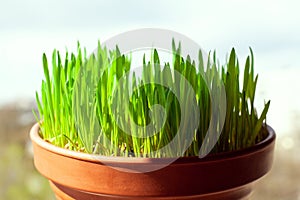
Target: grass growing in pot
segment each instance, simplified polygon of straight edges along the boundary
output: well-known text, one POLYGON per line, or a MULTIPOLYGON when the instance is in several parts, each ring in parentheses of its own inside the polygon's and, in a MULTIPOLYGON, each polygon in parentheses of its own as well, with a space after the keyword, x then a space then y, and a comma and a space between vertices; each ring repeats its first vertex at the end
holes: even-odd
MULTIPOLYGON (((149 61, 143 59, 141 77, 134 73, 130 75, 131 67, 131 57, 122 55, 117 47, 114 51, 109 51, 98 43, 98 51, 87 58, 84 50, 84 56, 79 45, 76 55, 67 53, 63 61, 58 51, 54 50, 52 57, 52 70, 49 70, 49 63, 44 53, 43 58, 43 63, 45 78, 42 82, 41 93, 36 95, 39 113, 36 117, 40 124, 40 133, 43 139, 57 146, 72 150, 109 156, 162 157, 191 156, 198 156, 200 148, 207 133, 212 113, 211 104, 211 98, 208 87, 215 91, 221 91, 220 79, 225 86, 226 96, 226 115, 224 125, 219 139, 211 153, 231 151, 249 147, 262 140, 266 134, 266 130, 263 128, 270 102, 268 100, 260 116, 256 111, 254 104, 255 93, 258 77, 254 72, 254 63, 252 49, 245 63, 242 87, 239 82, 240 70, 238 61, 234 48, 231 52, 228 61, 223 65, 218 64, 214 53, 205 65, 201 51, 199 51, 199 62, 197 66, 190 57, 184 58, 179 55, 181 50, 180 43, 177 48, 173 40, 172 46, 174 55, 172 63, 161 63, 158 53, 154 48, 149 61), (186 105, 179 105, 179 101, 169 88, 153 83, 157 80, 170 83, 178 82, 180 86, 180 98, 184 99, 190 88, 186 88, 183 83, 186 78, 194 92, 200 113, 187 113, 199 115, 199 125, 194 131, 191 145, 187 148, 182 148, 179 143, 178 150, 171 149, 161 153, 157 151, 168 144, 176 135, 182 116, 180 106, 188 106, 190 101, 186 101, 186 105), (163 126, 156 134, 148 137, 142 137, 146 130, 145 126, 150 125, 157 127, 163 126), (118 125, 125 122, 134 134, 128 134, 118 125), (158 104, 164 106, 165 112, 152 112, 153 107, 158 104), (163 118, 164 124, 158 124, 151 118, 163 118), (181 74, 180 80, 174 76, 173 69, 181 74), (118 111, 122 112, 123 120, 118 121, 118 111), (73 108, 80 108, 81 113, 77 113, 78 109, 73 108), (187 149, 183 153, 180 149, 187 149)), ((222 128, 219 121, 215 122, 214 131, 222 128)))

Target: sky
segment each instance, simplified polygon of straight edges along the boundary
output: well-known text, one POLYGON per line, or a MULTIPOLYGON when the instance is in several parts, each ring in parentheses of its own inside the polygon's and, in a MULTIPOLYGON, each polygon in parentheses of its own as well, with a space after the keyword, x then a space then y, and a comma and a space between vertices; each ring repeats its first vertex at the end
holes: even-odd
MULTIPOLYGON (((12 0, 8 1, 0 0, 0 104, 17 100, 34 98, 35 91, 39 90, 41 81, 43 77, 42 64, 42 55, 45 51, 49 58, 53 49, 75 51, 77 40, 90 52, 94 50, 98 40, 103 41, 113 36, 129 30, 144 28, 162 28, 172 30, 181 33, 195 41, 206 51, 215 50, 222 64, 227 54, 234 46, 242 64, 249 52, 249 46, 254 50, 256 72, 260 74, 259 84, 263 87, 259 93, 260 99, 271 99, 273 108, 271 120, 276 124, 283 120, 278 115, 300 109, 297 93, 300 91, 297 73, 300 68, 300 15, 298 10, 300 6, 299 0, 191 0, 183 1, 169 0, 161 1, 157 0, 147 1, 130 0, 124 1, 113 1, 91 0, 87 1, 71 0, 32 0, 22 1, 12 0), (282 107, 282 100, 286 106, 282 107)), ((290 118, 285 118, 287 124, 290 118)))

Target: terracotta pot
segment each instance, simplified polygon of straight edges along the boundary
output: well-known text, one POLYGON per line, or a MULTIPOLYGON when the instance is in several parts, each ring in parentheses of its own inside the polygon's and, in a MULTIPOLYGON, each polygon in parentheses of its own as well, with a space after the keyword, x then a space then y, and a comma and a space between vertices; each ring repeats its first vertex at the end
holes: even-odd
POLYGON ((253 182, 267 173, 270 169, 272 164, 275 139, 275 133, 271 127, 267 127, 269 135, 261 142, 249 148, 237 151, 224 153, 208 156, 202 159, 195 157, 190 157, 180 158, 171 164, 156 171, 141 173, 137 170, 134 171, 132 167, 137 168, 146 168, 150 166, 162 166, 170 161, 169 159, 145 158, 104 157, 97 158, 85 153, 80 153, 60 148, 45 142, 38 134, 39 127, 37 123, 33 127, 30 134, 33 143, 34 155, 34 163, 39 172, 50 180, 50 184, 57 198, 66 200, 81 199, 203 199, 207 200, 218 199, 241 199, 250 197, 253 182))

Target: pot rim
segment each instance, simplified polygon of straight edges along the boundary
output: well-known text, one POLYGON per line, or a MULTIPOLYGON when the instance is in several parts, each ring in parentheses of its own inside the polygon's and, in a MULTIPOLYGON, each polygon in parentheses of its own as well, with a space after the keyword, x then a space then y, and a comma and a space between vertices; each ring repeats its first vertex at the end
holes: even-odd
POLYGON ((267 137, 258 143, 250 147, 245 148, 237 150, 218 153, 214 154, 210 154, 202 158, 196 156, 186 157, 179 157, 174 162, 174 158, 151 158, 131 157, 111 156, 107 156, 91 154, 80 152, 70 150, 59 147, 52 144, 43 140, 39 134, 39 122, 33 125, 30 131, 30 137, 32 141, 42 148, 50 152, 60 155, 79 160, 83 160, 89 162, 97 163, 101 163, 101 161, 124 164, 128 163, 133 164, 158 164, 168 163, 172 162, 172 165, 177 164, 186 164, 187 160, 194 162, 212 162, 217 161, 221 159, 228 159, 226 160, 235 159, 238 157, 243 157, 247 155, 253 154, 263 150, 268 147, 268 145, 274 141, 276 137, 275 131, 270 126, 266 124, 265 127, 268 133, 267 137))

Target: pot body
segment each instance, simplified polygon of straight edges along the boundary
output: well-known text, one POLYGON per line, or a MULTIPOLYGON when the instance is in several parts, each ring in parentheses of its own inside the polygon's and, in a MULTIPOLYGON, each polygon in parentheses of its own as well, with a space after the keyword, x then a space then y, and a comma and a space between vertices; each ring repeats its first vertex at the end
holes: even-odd
POLYGON ((76 200, 80 199, 85 200, 91 199, 96 200, 131 200, 129 199, 138 200, 246 200, 250 199, 252 188, 252 184, 248 184, 240 187, 233 188, 229 190, 222 191, 205 194, 196 195, 174 196, 171 195, 165 196, 150 197, 144 196, 131 196, 111 195, 87 192, 72 188, 55 183, 50 180, 50 185, 55 194, 56 198, 59 200, 76 200))
POLYGON ((31 138, 33 143, 34 153, 34 163, 39 172, 50 180, 50 184, 58 199, 68 200, 79 199, 206 199, 210 200, 229 199, 246 199, 250 196, 252 183, 264 175, 270 170, 273 160, 273 155, 275 140, 275 134, 271 127, 267 127, 269 133, 267 137, 261 142, 252 147, 237 151, 212 155, 201 159, 197 157, 190 157, 180 158, 168 165, 169 159, 149 158, 100 157, 93 156, 88 154, 76 152, 56 147, 44 141, 38 134, 39 127, 36 123, 31 130, 31 138), (145 169, 155 166, 158 170, 146 172, 145 169))

